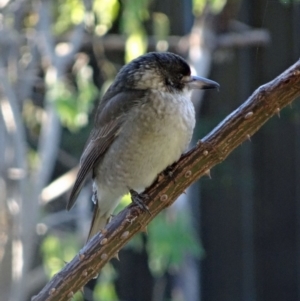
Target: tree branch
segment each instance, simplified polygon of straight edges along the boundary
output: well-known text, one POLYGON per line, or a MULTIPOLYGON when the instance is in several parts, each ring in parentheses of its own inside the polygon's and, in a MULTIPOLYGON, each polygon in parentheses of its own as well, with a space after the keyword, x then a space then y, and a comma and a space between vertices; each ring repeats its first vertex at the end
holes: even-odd
POLYGON ((151 216, 134 205, 130 205, 117 215, 101 234, 95 235, 81 250, 76 257, 63 268, 43 289, 38 295, 32 298, 33 301, 54 301, 71 299, 74 293, 80 289, 86 282, 97 275, 102 267, 137 233, 144 230, 149 222, 161 211, 172 204, 185 189, 202 176, 209 173, 211 168, 222 161, 239 145, 254 134, 265 122, 300 95, 300 60, 272 81, 258 88, 249 99, 233 112, 210 133, 198 143, 196 147, 184 154, 178 162, 173 165, 173 175, 172 179, 161 174, 155 183, 144 192, 150 197, 144 201, 150 209, 151 216))

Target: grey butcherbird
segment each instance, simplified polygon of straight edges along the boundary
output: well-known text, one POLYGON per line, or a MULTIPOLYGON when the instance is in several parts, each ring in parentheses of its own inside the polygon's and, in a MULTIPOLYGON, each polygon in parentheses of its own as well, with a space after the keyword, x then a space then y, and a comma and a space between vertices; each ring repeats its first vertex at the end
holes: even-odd
POLYGON ((107 222, 122 196, 132 190, 139 193, 154 182, 158 174, 179 159, 190 142, 195 124, 195 114, 194 107, 190 99, 192 89, 210 89, 219 88, 219 84, 213 81, 196 76, 192 76, 190 68, 186 61, 179 56, 168 52, 152 52, 139 57, 122 68, 100 102, 96 113, 94 127, 81 158, 79 171, 67 205, 68 211, 73 206, 88 174, 92 172, 94 192, 96 196, 94 214, 89 234, 89 238, 105 227, 107 222))

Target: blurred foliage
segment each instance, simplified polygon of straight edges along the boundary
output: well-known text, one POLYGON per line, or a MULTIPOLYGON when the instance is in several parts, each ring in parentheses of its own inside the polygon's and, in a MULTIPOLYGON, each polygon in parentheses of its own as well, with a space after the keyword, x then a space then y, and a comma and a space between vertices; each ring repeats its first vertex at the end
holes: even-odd
POLYGON ((44 116, 44 110, 40 107, 36 105, 31 101, 33 100, 28 100, 24 103, 23 108, 22 116, 27 127, 30 131, 32 135, 38 135, 43 116, 44 116))
MULTIPOLYGON (((92 107, 93 102, 98 94, 98 91, 92 81, 92 68, 85 63, 76 71, 74 82, 63 80, 56 78, 53 82, 49 82, 47 94, 50 100, 54 102, 58 113, 61 119, 62 124, 70 130, 74 131, 88 124, 88 116, 92 107)), ((83 62, 86 59, 82 59, 83 62)))
POLYGON ((220 12, 223 8, 227 1, 228 0, 193 0, 193 11, 196 16, 200 16, 206 6, 210 6, 210 11, 216 14, 220 12))
POLYGON ((54 10, 54 15, 56 16, 56 20, 53 24, 54 34, 59 35, 71 29, 72 29, 73 26, 78 24, 82 22, 84 18, 85 12, 85 8, 82 0, 58 0, 56 1, 57 5, 52 6, 54 10))
MULTIPOLYGON (((197 258, 203 257, 204 251, 193 230, 190 221, 190 216, 187 211, 177 210, 171 207, 158 215, 155 219, 155 221, 150 223, 147 228, 147 251, 149 258, 149 267, 154 276, 160 276, 171 269, 180 267, 187 255, 192 255, 197 258)), ((143 246, 142 233, 133 237, 126 247, 132 248, 137 252, 141 252, 143 246)), ((121 203, 117 209, 119 211, 129 204, 131 201, 129 194, 122 198, 121 203)))
POLYGON ((155 218, 155 222, 151 223, 148 228, 148 241, 147 248, 149 259, 149 265, 150 269, 155 276, 160 276, 170 269, 179 268, 187 255, 192 255, 196 258, 200 258, 204 253, 203 249, 197 239, 190 222, 190 215, 184 211, 175 210, 171 207, 170 209, 163 211, 160 215, 155 218))
MULTIPOLYGON (((48 100, 54 102, 57 111, 61 120, 62 125, 72 131, 76 131, 87 125, 90 112, 93 106, 93 102, 98 97, 99 92, 92 80, 93 72, 92 68, 88 64, 88 57, 84 54, 78 54, 77 59, 74 65, 73 72, 74 80, 68 80, 64 77, 58 79, 56 72, 52 67, 48 69, 45 77, 46 87, 45 95, 48 100)), ((40 126, 44 116, 44 109, 39 106, 34 104, 30 99, 24 104, 22 114, 26 125, 31 134, 37 136, 39 132, 40 126)))
POLYGON ((66 262, 69 262, 75 256, 77 252, 79 247, 80 247, 75 237, 71 235, 63 238, 63 239, 55 235, 50 234, 45 237, 41 246, 41 249, 43 257, 43 262, 45 270, 50 279, 51 277, 64 267, 66 262))
POLYGON ((166 14, 158 12, 152 14, 153 22, 153 28, 154 34, 157 40, 165 40, 168 36, 170 32, 170 22, 169 18, 166 14))
POLYGON ((110 263, 107 263, 101 271, 100 277, 99 277, 97 286, 96 287, 94 293, 96 300, 107 301, 113 301, 118 300, 113 282, 116 277, 116 273, 113 267, 110 263))
POLYGON ((204 9, 207 2, 207 0, 193 0, 193 11, 195 15, 201 15, 201 13, 203 12, 203 8, 204 9))
POLYGON ((125 47, 125 61, 128 62, 140 55, 145 54, 147 47, 147 37, 143 22, 150 18, 148 8, 149 4, 149 0, 123 0, 123 10, 121 20, 121 33, 127 34, 127 39, 125 47))
POLYGON ((115 0, 95 0, 93 3, 93 12, 94 12, 97 19, 95 30, 95 34, 101 35, 105 34, 112 26, 114 21, 117 17, 120 7, 119 1, 115 0))
MULTIPOLYGON (((94 0, 92 7, 92 11, 95 17, 91 19, 94 24, 90 24, 91 22, 90 14, 86 12, 82 1, 78 0, 70 0, 64 1, 58 0, 58 4, 55 8, 56 20, 54 24, 54 33, 57 35, 63 34, 69 30, 75 25, 85 21, 87 25, 93 25, 95 34, 103 37, 112 26, 118 15, 120 8, 120 3, 116 0, 94 0)), ((144 53, 147 48, 147 35, 143 23, 150 18, 148 8, 150 0, 127 0, 122 2, 122 10, 120 26, 120 34, 124 34, 126 37, 125 54, 125 61, 127 62, 144 53)))
POLYGON ((57 17, 53 26, 55 35, 60 35, 70 30, 73 26, 78 24, 84 21, 88 26, 94 25, 95 30, 95 34, 102 36, 112 27, 113 23, 117 17, 120 7, 120 3, 116 0, 94 0, 91 8, 94 17, 89 13, 84 6, 84 2, 80 0, 68 0, 64 1, 58 0, 56 5, 54 7, 54 15, 57 17))
MULTIPOLYGON (((77 253, 80 246, 75 236, 68 235, 68 237, 61 238, 55 235, 50 234, 45 237, 42 244, 41 248, 43 259, 44 267, 49 279, 63 268, 67 262, 71 261, 77 253)), ((116 276, 116 274, 111 264, 107 264, 101 271, 101 274, 98 280, 98 285, 97 285, 94 293, 98 301, 101 296, 101 301, 110 301, 117 300, 117 298, 113 282, 116 276)), ((81 292, 78 292, 73 299, 75 301, 79 301, 83 300, 83 296, 81 292)))

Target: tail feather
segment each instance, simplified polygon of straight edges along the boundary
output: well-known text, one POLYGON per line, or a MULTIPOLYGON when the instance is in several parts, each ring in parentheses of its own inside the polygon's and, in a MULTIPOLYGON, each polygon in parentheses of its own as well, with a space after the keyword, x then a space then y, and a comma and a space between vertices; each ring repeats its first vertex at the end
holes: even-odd
POLYGON ((101 214, 98 204, 96 204, 94 210, 93 216, 87 240, 88 241, 101 230, 105 228, 110 219, 110 216, 102 215, 101 214))

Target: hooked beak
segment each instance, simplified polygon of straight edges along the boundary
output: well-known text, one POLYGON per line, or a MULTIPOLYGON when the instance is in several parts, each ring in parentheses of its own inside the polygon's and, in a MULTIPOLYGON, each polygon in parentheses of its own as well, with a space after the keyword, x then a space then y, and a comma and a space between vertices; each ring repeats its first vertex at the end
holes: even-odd
POLYGON ((220 85, 216 82, 202 77, 196 76, 190 76, 186 83, 189 87, 191 89, 219 89, 220 85))

